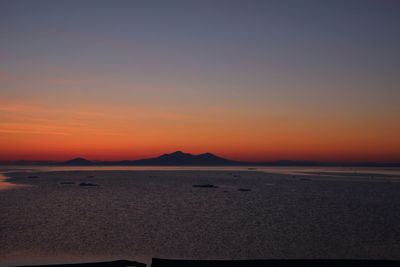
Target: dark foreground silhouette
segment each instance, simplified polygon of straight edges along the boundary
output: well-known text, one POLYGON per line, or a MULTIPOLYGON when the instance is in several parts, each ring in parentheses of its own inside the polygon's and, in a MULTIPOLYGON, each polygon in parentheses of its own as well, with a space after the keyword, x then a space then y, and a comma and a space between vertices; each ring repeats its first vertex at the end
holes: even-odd
MULTIPOLYGON (((314 260, 305 259, 285 260, 184 260, 162 259, 154 258, 150 266, 148 267, 206 267, 210 266, 225 267, 259 267, 263 266, 267 267, 296 266, 309 266, 314 267, 321 266, 325 267, 348 266, 365 266, 369 267, 376 266, 400 266, 400 261, 382 260, 326 260, 322 259, 314 260)), ((119 261, 92 263, 57 265, 42 265, 40 266, 55 267, 92 267, 106 266, 127 267, 129 266, 134 267, 145 267, 146 264, 134 261, 118 260, 119 261)), ((24 267, 28 266, 20 266, 24 267)))
POLYGON ((127 266, 134 267, 146 267, 146 264, 134 261, 122 260, 116 260, 118 261, 105 262, 87 263, 67 264, 46 265, 38 265, 20 266, 17 267, 32 267, 34 266, 37 267, 41 266, 52 267, 93 267, 115 267, 123 267, 127 266))

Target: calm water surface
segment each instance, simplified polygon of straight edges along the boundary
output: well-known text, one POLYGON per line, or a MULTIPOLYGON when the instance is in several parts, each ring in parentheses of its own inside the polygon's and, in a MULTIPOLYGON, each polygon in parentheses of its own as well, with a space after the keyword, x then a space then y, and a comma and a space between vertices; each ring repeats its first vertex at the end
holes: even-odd
MULTIPOLYGON (((10 166, 0 168, 4 179, 12 172, 26 172, 12 175, 19 184, 26 182, 28 186, 0 192, 0 266, 10 266, 129 259, 150 263, 151 257, 200 259, 312 258, 400 259, 400 168, 278 167, 114 167, 100 167, 10 166), (100 185, 92 187, 79 186, 81 182, 92 182, 100 185), (215 184, 215 188, 192 187, 197 184, 215 184), (137 172, 113 171, 107 170, 141 170, 137 172), (159 170, 171 170, 172 172, 156 172, 159 170), (86 171, 97 170, 95 174, 86 171)), ((11 188, 14 178, 2 183, 4 188, 11 188)))
POLYGON ((40 172, 63 171, 69 171, 114 170, 166 170, 175 171, 184 170, 213 171, 260 171, 270 173, 275 173, 293 175, 298 175, 313 176, 318 175, 335 177, 352 176, 352 177, 356 176, 360 178, 367 178, 383 176, 391 176, 391 178, 400 178, 400 167, 394 167, 390 168, 384 167, 297 167, 284 167, 262 166, 67 166, 69 167, 61 166, 0 166, 0 189, 8 189, 18 185, 6 181, 7 173, 14 172, 40 172))

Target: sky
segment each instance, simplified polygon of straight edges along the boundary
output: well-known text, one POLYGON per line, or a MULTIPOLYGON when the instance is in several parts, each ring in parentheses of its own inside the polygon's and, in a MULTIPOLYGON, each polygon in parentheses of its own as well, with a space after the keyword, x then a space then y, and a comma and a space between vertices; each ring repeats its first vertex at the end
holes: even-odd
POLYGON ((0 160, 65 160, 79 156, 94 160, 114 160, 147 158, 179 150, 195 154, 209 152, 234 160, 265 161, 284 159, 353 162, 367 161, 400 163, 400 2, 395 0, 337 0, 333 1, 283 0, 270 1, 244 0, 183 1, 65 0, 0 0, 0 160))

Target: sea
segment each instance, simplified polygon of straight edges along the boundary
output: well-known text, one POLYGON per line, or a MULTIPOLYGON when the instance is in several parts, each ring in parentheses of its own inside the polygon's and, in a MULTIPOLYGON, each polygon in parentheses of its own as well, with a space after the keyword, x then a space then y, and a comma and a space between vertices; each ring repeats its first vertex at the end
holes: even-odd
POLYGON ((125 259, 149 263, 153 257, 176 259, 400 259, 400 168, 346 167, 277 167, 255 166, 202 167, 194 166, 175 167, 157 166, 110 166, 104 167, 84 166, 1 166, 0 197, 0 266, 10 266, 103 261, 125 259))
POLYGON ((400 182, 400 167, 323 167, 301 166, 281 166, 277 167, 273 166, 26 166, 4 165, 0 167, 0 190, 9 188, 16 186, 11 182, 5 181, 7 178, 7 173, 16 172, 43 172, 66 171, 100 171, 102 170, 107 171, 111 170, 152 171, 156 170, 163 171, 257 171, 269 173, 274 173, 291 175, 314 176, 316 175, 321 176, 340 177, 347 176, 367 179, 374 178, 385 177, 398 178, 400 182))

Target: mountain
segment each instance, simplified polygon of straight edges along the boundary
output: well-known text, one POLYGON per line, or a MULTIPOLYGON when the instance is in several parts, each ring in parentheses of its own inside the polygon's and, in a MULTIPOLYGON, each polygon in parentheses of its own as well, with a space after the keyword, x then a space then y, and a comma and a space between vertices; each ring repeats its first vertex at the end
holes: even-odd
POLYGON ((210 153, 207 153, 196 155, 191 154, 178 151, 168 154, 164 154, 158 157, 154 158, 144 159, 131 162, 135 165, 154 165, 169 166, 190 165, 201 166, 232 165, 241 164, 241 162, 234 161, 222 158, 214 155, 210 153))
POLYGON ((127 160, 121 161, 90 161, 83 158, 76 158, 62 163, 62 165, 81 166, 90 166, 95 165, 110 166, 114 166, 118 165, 123 166, 213 166, 236 165, 244 165, 247 163, 225 159, 214 155, 210 153, 207 153, 196 155, 191 154, 180 151, 178 151, 168 154, 164 154, 158 157, 131 161, 127 160))
MULTIPOLYGON (((351 163, 329 162, 299 161, 281 160, 270 162, 247 162, 235 161, 219 157, 210 153, 206 153, 195 155, 189 153, 185 153, 181 151, 177 151, 172 153, 162 155, 158 157, 137 160, 109 161, 92 161, 82 158, 77 158, 61 163, 46 164, 48 165, 54 165, 83 166, 330 166, 353 167, 400 167, 400 163, 351 163)), ((37 163, 37 165, 45 165, 45 164, 41 164, 37 163)))
POLYGON ((90 161, 83 158, 77 158, 61 163, 64 165, 83 166, 93 165, 94 163, 90 161))

